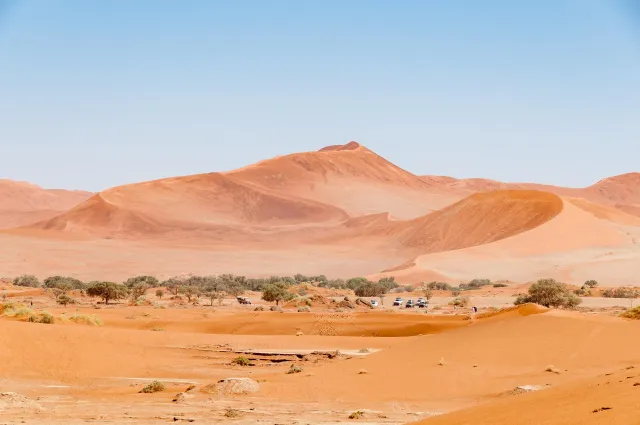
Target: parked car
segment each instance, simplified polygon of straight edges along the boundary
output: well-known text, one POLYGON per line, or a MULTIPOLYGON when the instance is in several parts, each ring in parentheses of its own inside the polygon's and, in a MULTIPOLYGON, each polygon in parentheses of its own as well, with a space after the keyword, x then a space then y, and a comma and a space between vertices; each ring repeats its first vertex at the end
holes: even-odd
POLYGON ((238 296, 237 299, 238 303, 243 304, 252 304, 251 300, 250 300, 246 297, 238 296))
POLYGON ((407 300, 407 302, 405 306, 405 308, 413 308, 415 305, 413 300, 412 299, 408 299, 410 300, 407 300))
POLYGON ((423 299, 422 301, 418 301, 417 304, 418 308, 427 308, 429 304, 429 301, 423 299))
POLYGON ((379 305, 378 301, 374 299, 373 299, 369 301, 371 302, 370 303, 372 307, 378 307, 379 305))
POLYGON ((398 297, 394 300, 393 305, 394 306, 401 306, 403 302, 403 299, 400 297, 398 297))

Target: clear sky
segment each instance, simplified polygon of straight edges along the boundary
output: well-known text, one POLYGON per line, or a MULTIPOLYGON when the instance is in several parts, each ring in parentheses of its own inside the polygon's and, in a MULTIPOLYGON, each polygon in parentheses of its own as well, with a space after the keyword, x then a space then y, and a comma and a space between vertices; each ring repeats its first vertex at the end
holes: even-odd
POLYGON ((586 186, 604 177, 640 169, 640 6, 637 0, 412 0, 164 0, 0 0, 0 177, 28 181, 47 187, 98 190, 121 184, 170 176, 233 169, 269 157, 356 140, 412 173, 491 178, 506 181, 531 181, 570 186, 586 186))

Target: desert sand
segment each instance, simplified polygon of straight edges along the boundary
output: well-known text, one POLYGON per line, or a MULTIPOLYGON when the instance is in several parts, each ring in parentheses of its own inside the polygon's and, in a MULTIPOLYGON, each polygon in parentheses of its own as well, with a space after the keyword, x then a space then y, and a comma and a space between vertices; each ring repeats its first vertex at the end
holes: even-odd
POLYGON ((70 424, 86 422, 148 424, 174 422, 255 424, 331 424, 349 422, 373 424, 632 424, 638 421, 640 381, 640 322, 619 317, 635 300, 585 296, 579 310, 552 310, 531 303, 513 307, 514 299, 539 278, 553 278, 579 288, 586 280, 597 279, 600 288, 638 285, 640 259, 640 173, 608 177, 584 189, 442 176, 416 176, 355 142, 265 160, 233 171, 170 178, 112 188, 98 193, 44 189, 25 183, 0 180, 0 306, 30 309, 26 316, 0 314, 0 413, 1 423, 70 424), (152 275, 161 280, 189 273, 203 275, 230 273, 249 277, 290 276, 299 273, 345 279, 362 275, 373 280, 388 276, 411 287, 398 294, 387 294, 379 308, 355 303, 352 290, 305 286, 314 296, 308 312, 292 302, 273 312, 257 291, 245 294, 254 304, 241 306, 232 296, 212 305, 204 298, 195 303, 167 296, 153 298, 157 287, 146 290, 146 304, 124 299, 107 305, 74 290, 75 304, 60 306, 52 289, 15 287, 11 279, 22 274, 71 276, 87 282, 94 280, 121 282, 135 275, 152 275), (465 292, 471 304, 454 309, 452 291, 435 291, 427 311, 390 306, 395 295, 415 299, 421 296, 421 282, 439 281, 457 285, 478 277, 502 284, 465 292), (247 393, 232 394, 221 380, 244 377, 253 380, 247 393), (166 390, 151 394, 138 392, 155 379, 164 384, 166 390), (50 313, 52 324, 29 322, 29 316, 50 313), (233 364, 240 355, 251 365, 233 364), (287 373, 294 364, 303 368, 299 373, 287 373))

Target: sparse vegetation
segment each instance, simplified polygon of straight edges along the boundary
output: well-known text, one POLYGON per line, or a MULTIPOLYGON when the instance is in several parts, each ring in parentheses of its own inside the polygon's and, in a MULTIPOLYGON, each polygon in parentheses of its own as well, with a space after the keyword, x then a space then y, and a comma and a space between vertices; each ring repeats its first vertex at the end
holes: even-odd
POLYGON ((157 289, 159 290, 156 290, 155 294, 157 298, 162 299, 164 295, 164 291, 161 289, 157 289))
POLYGON ((151 393, 162 392, 166 390, 165 386, 162 382, 158 381, 153 381, 144 387, 138 392, 141 393, 151 393))
POLYGON ((74 314, 67 317, 66 320, 71 321, 75 323, 81 324, 85 324, 95 326, 102 326, 103 323, 100 317, 93 315, 74 314))
POLYGON ((302 306, 300 307, 299 307, 297 311, 300 312, 311 312, 311 308, 308 306, 302 306))
POLYGON ((234 364, 240 366, 251 366, 252 364, 250 360, 247 357, 243 356, 239 356, 232 360, 232 364, 234 364))
POLYGON ((295 364, 291 364, 290 369, 285 373, 290 374, 300 373, 303 372, 303 368, 300 366, 295 364))
POLYGON ((367 348, 362 348, 357 352, 362 353, 368 353, 371 351, 367 348))
POLYGON ((443 282, 438 282, 435 281, 431 282, 426 285, 427 289, 444 291, 451 290, 452 288, 450 284, 443 282))
POLYGON ((632 319, 636 320, 640 320, 640 305, 636 307, 632 308, 622 313, 620 316, 624 318, 632 319))
POLYGON ((16 286, 31 287, 36 288, 41 286, 41 284, 39 280, 36 276, 32 275, 21 275, 23 276, 16 277, 13 281, 13 285, 16 286))
POLYGON ((241 416, 240 411, 236 410, 237 409, 227 408, 224 415, 227 418, 237 418, 241 416))
POLYGON ((479 289, 485 286, 491 285, 493 283, 488 279, 474 279, 466 283, 461 283, 458 287, 462 290, 472 290, 479 289))
POLYGON ((55 322, 55 318, 50 314, 46 312, 44 312, 38 315, 36 314, 33 314, 28 317, 28 321, 33 323, 54 324, 55 322))
POLYGON ((465 296, 458 296, 460 297, 456 297, 452 302, 451 300, 451 305, 458 307, 466 307, 470 304, 470 300, 469 297, 465 296))
POLYGON ((364 417, 364 412, 358 410, 354 412, 349 415, 349 419, 360 419, 364 417))
POLYGON ((74 304, 76 302, 73 298, 68 295, 63 293, 64 294, 60 294, 56 299, 56 302, 61 305, 66 306, 70 304, 74 304))
POLYGON ((508 287, 508 285, 503 283, 497 283, 493 284, 493 287, 496 288, 501 288, 508 287))
POLYGON ((640 290, 633 288, 629 288, 622 287, 618 288, 608 288, 602 292, 602 296, 608 298, 636 298, 640 297, 640 290))
POLYGON ((522 295, 517 297, 514 304, 517 305, 528 303, 534 303, 542 305, 546 307, 552 307, 573 308, 580 304, 582 300, 570 291, 566 284, 558 282, 553 279, 540 279, 530 287, 527 295, 522 295))

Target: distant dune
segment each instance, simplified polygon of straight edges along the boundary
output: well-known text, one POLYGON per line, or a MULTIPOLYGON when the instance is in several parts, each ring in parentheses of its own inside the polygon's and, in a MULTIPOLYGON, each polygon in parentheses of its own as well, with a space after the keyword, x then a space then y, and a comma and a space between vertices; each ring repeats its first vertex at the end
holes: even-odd
POLYGON ((569 188, 531 183, 506 183, 484 179, 459 179, 443 176, 417 176, 400 168, 355 141, 310 152, 296 153, 265 160, 233 171, 175 177, 115 187, 96 194, 42 189, 29 184, 3 181, 0 187, 0 218, 7 227, 17 227, 0 233, 0 242, 16 248, 5 257, 5 274, 55 268, 58 274, 80 261, 103 273, 110 260, 145 246, 145 254, 121 269, 121 273, 140 272, 163 275, 174 272, 207 271, 259 274, 290 274, 301 272, 346 275, 395 276, 400 282, 414 283, 426 280, 458 281, 476 277, 522 281, 551 276, 571 282, 587 278, 608 279, 604 284, 633 284, 628 279, 640 272, 640 172, 606 178, 586 188, 569 188), (56 267, 45 261, 56 248, 56 267), (48 253, 37 254, 45 247, 35 241, 47 241, 48 253), (254 260, 268 256, 269 263, 254 260), (325 270, 321 264, 331 264, 331 270, 325 270))
POLYGON ((71 191, 55 189, 45 189, 29 183, 0 179, 0 228, 18 227, 53 217, 88 199, 92 193, 81 191, 71 191))

